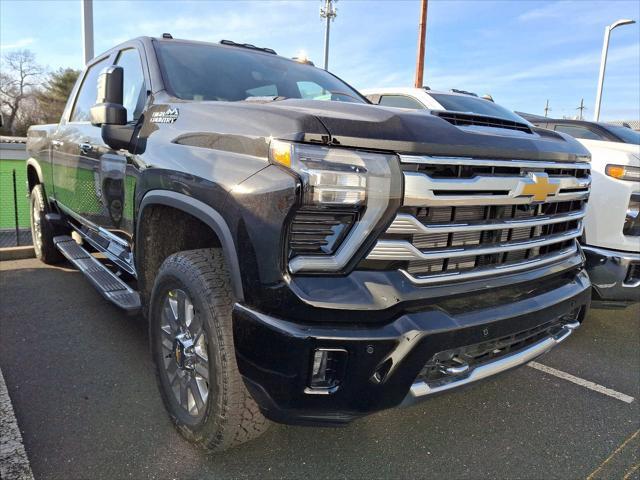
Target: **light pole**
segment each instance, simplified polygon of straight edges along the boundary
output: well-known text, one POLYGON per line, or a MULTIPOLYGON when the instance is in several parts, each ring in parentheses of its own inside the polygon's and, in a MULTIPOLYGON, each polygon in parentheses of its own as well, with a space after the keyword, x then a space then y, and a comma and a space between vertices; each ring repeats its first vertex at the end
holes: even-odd
POLYGON ((605 74, 606 64, 610 34, 612 30, 620 26, 634 24, 635 20, 625 19, 621 19, 605 27, 605 31, 603 45, 600 68, 597 93, 594 111, 594 121, 599 121, 601 102, 604 78, 605 74))
POLYGON ((94 47, 93 24, 93 0, 81 0, 82 25, 83 47, 83 57, 85 66, 94 56, 94 47))
POLYGON ((324 69, 327 70, 328 68, 329 48, 330 30, 330 22, 337 16, 337 12, 333 4, 333 0, 325 0, 325 5, 320 10, 320 14, 321 18, 326 18, 325 38, 324 55, 324 69))

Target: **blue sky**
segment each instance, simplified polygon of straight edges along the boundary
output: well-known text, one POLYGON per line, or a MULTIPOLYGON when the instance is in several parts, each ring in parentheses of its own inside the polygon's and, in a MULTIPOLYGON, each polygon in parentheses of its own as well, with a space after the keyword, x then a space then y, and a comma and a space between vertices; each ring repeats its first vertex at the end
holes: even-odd
MULTIPOLYGON (((429 4, 425 73, 425 84, 438 89, 459 88, 493 95, 497 102, 511 109, 541 114, 548 98, 554 116, 573 115, 583 97, 588 108, 585 115, 592 118, 604 26, 620 18, 640 19, 640 4, 637 0, 605 1, 547 1, 431 0, 429 4)), ((171 32, 174 37, 213 41, 225 38, 274 48, 280 55, 293 56, 303 50, 318 64, 322 64, 323 23, 319 17, 320 0, 294 1, 124 1, 94 0, 96 53, 131 37, 171 32)), ((419 2, 398 0, 338 0, 338 17, 332 25, 330 70, 357 88, 384 86, 411 86, 413 82, 419 2)), ((0 0, 0 42, 2 53, 18 48, 28 48, 36 53, 38 61, 53 69, 68 66, 78 68, 82 65, 80 18, 80 0, 21 1, 17 0, 0 0)), ((612 33, 601 119, 640 119, 640 25, 620 27, 612 33)))

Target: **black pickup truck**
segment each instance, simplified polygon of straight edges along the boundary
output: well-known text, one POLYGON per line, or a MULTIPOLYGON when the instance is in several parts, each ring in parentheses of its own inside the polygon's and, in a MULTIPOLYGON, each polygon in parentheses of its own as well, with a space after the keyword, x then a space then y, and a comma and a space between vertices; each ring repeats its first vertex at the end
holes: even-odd
POLYGON ((38 258, 49 264, 66 257, 115 306, 148 318, 151 350, 163 401, 182 435, 207 449, 220 451, 260 435, 271 421, 311 425, 339 425, 378 410, 413 403, 524 364, 562 342, 581 324, 590 302, 590 286, 578 244, 590 184, 589 155, 573 138, 516 121, 461 112, 414 111, 374 106, 341 79, 308 63, 278 57, 273 50, 227 41, 216 44, 178 40, 167 36, 127 41, 92 60, 78 80, 58 125, 32 127, 28 134, 28 175, 34 243, 38 258))

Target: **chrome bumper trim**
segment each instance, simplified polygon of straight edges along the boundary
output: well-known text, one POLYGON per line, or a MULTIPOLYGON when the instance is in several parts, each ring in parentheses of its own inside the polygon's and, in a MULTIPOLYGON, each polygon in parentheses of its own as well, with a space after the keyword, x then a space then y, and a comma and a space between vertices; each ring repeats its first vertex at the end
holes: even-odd
POLYGON ((421 397, 453 389, 497 374, 527 363, 548 351, 571 335, 576 328, 580 325, 578 321, 564 325, 559 333, 555 335, 539 341, 520 351, 501 358, 493 362, 474 368, 467 376, 443 385, 431 386, 423 381, 416 382, 411 386, 410 395, 414 397, 421 397))

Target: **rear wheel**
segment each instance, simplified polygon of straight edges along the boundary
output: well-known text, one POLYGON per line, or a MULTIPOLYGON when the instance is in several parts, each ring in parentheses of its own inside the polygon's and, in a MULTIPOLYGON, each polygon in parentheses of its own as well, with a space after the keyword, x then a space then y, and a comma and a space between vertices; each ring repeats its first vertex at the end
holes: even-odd
POLYGON ((176 253, 165 260, 158 273, 151 297, 150 334, 152 353, 163 401, 177 429, 189 440, 211 451, 222 451, 257 437, 267 429, 268 423, 247 391, 237 369, 231 324, 232 299, 229 276, 219 249, 204 249, 176 253))
POLYGON ((45 263, 52 264, 60 262, 63 258, 60 252, 56 248, 53 242, 55 234, 55 228, 46 218, 46 214, 51 212, 45 197, 42 185, 38 184, 32 190, 30 196, 30 219, 32 239, 36 257, 45 263))

